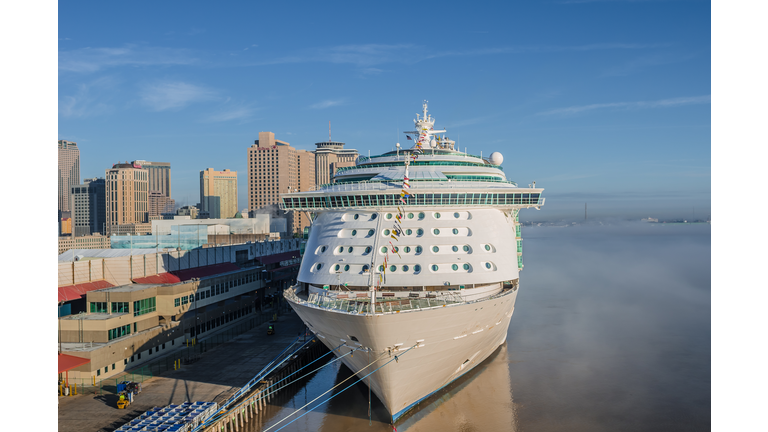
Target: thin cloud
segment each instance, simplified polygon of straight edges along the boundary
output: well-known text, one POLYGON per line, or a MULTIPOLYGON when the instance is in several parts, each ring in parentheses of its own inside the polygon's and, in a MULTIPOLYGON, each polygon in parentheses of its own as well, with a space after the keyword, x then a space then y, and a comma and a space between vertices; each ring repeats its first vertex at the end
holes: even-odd
POLYGON ((118 48, 84 48, 68 51, 59 51, 59 70, 78 73, 90 73, 113 67, 130 66, 151 66, 186 65, 196 63, 197 59, 187 49, 177 49, 158 47, 142 47, 134 45, 128 45, 118 48))
POLYGON ((590 44, 570 46, 522 46, 502 47, 486 48, 470 50, 440 52, 428 55, 425 59, 453 56, 477 56, 503 54, 524 53, 539 53, 554 52, 575 51, 580 52, 584 51, 607 50, 629 50, 655 48, 663 46, 668 46, 668 44, 643 44, 621 43, 597 43, 595 44, 590 44))
POLYGON ((607 43, 598 43, 572 46, 515 46, 484 48, 471 50, 437 52, 426 56, 422 53, 432 51, 423 46, 411 44, 369 44, 345 45, 304 50, 286 56, 260 62, 256 65, 267 65, 305 63, 313 62, 320 63, 351 64, 372 72, 381 72, 373 66, 390 63, 413 63, 429 59, 452 56, 474 56, 521 53, 606 50, 621 49, 644 49, 670 45, 668 44, 607 43))
POLYGON ((309 106, 310 109, 324 109, 329 108, 334 106, 338 106, 343 104, 346 102, 343 100, 326 100, 314 104, 309 106))
POLYGON ((223 109, 216 113, 211 115, 204 120, 208 122, 216 122, 237 121, 244 122, 253 116, 255 109, 252 105, 238 105, 232 106, 226 105, 223 109))
POLYGON ((154 111, 162 111, 182 108, 192 103, 208 100, 213 100, 216 96, 216 92, 210 89, 183 82, 162 82, 153 84, 144 84, 140 91, 140 95, 142 102, 154 111))
POLYGON ((699 104, 706 104, 711 103, 711 95, 706 96, 686 97, 673 98, 654 101, 622 102, 584 105, 563 108, 537 113, 537 115, 561 115, 574 114, 601 109, 635 109, 658 108, 699 104))
POLYGON ((72 95, 62 96, 59 101, 59 114, 64 117, 82 118, 100 115, 108 113, 112 111, 113 107, 104 102, 105 96, 111 94, 118 84, 117 80, 111 77, 102 77, 91 82, 76 85, 77 91, 72 95))
POLYGON ((645 68, 677 63, 689 60, 695 56, 693 55, 687 55, 681 56, 669 54, 654 54, 639 57, 631 60, 621 65, 613 67, 604 72, 601 76, 626 76, 645 68))

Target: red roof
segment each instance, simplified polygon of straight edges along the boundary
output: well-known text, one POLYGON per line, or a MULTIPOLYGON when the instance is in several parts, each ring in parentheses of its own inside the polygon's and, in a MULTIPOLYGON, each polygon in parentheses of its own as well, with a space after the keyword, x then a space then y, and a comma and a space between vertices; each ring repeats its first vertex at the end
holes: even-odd
POLYGON ((85 364, 90 363, 90 359, 82 358, 60 353, 58 355, 58 374, 72 369, 85 364))
POLYGON ((260 261, 264 264, 271 264, 286 260, 300 257, 300 253, 297 249, 296 251, 292 251, 270 255, 259 258, 260 261))
POLYGON ((131 279, 134 283, 143 284, 158 284, 173 283, 177 283, 181 281, 181 279, 175 275, 171 273, 160 273, 160 274, 144 277, 131 279))
POLYGON ((115 286, 105 280, 99 280, 91 282, 58 287, 58 302, 75 300, 84 296, 86 292, 115 286))

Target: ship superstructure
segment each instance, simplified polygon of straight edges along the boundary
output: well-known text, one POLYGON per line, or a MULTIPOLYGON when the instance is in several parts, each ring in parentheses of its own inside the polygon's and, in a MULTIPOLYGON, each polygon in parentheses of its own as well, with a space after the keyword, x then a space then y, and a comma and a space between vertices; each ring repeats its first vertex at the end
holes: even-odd
POLYGON ((503 159, 499 152, 485 158, 459 151, 444 130, 436 130, 425 101, 422 114, 414 119, 415 131, 407 132, 416 145, 409 149, 401 148, 373 157, 359 157, 355 166, 338 169, 332 183, 318 186, 314 191, 282 195, 281 209, 310 213, 313 220, 296 286, 286 290, 285 297, 307 326, 352 370, 361 377, 375 370, 365 381, 390 412, 394 422, 417 403, 476 366, 504 342, 519 286, 519 272, 523 267, 519 209, 544 205, 540 187, 524 188, 507 179, 501 166, 503 159), (365 355, 348 355, 352 349, 365 355), (395 363, 386 363, 398 355, 395 363))

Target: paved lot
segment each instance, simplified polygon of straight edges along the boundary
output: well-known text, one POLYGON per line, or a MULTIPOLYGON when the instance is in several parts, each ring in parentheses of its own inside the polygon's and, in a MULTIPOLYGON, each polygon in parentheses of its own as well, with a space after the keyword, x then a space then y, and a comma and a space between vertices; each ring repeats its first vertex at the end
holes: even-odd
POLYGON ((292 311, 279 317, 275 335, 267 336, 266 331, 268 323, 264 323, 224 344, 214 348, 203 354, 201 359, 176 371, 170 371, 143 382, 141 394, 136 396, 133 404, 124 410, 118 410, 116 406, 117 396, 112 394, 100 396, 91 394, 59 398, 58 413, 58 432, 86 432, 90 431, 109 432, 150 408, 189 401, 210 401, 223 402, 257 373, 273 358, 285 349, 292 340, 305 329, 300 319, 292 311))

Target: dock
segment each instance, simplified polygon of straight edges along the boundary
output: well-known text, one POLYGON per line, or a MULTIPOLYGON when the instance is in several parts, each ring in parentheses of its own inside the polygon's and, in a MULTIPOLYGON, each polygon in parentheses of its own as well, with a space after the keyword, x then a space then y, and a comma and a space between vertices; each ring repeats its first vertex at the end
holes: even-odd
MULTIPOLYGON (((221 404, 225 402, 246 384, 261 370, 306 330, 303 324, 293 311, 278 317, 275 335, 267 335, 268 322, 263 323, 225 343, 207 351, 194 363, 182 365, 181 369, 167 372, 160 376, 155 376, 142 383, 142 392, 135 397, 133 403, 125 410, 116 409, 117 395, 109 392, 82 394, 59 398, 58 413, 58 432, 70 432, 88 431, 111 432, 150 409, 190 401, 209 401, 221 404)), ((244 395, 243 399, 248 401, 248 411, 243 411, 230 414, 238 416, 237 425, 229 418, 229 430, 239 430, 241 425, 271 401, 271 397, 264 400, 259 392, 272 382, 297 367, 288 361, 270 375, 262 386, 257 386, 251 394, 244 395)))

